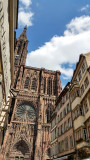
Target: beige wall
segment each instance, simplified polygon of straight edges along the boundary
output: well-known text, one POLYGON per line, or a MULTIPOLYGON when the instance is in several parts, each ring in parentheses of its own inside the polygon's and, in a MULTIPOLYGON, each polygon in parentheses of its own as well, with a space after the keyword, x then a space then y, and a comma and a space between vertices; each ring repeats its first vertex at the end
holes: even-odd
POLYGON ((0 19, 1 19, 0 23, 1 29, 1 37, 2 35, 1 42, 1 53, 2 61, 2 65, 3 69, 2 67, 4 80, 5 90, 5 97, 7 101, 7 99, 10 87, 11 82, 11 78, 10 63, 10 55, 9 40, 9 28, 8 13, 8 7, 9 3, 8 5, 8 0, 5 1, 5 4, 3 0, 1 0, 0 6, 1 10, 0 19))
POLYGON ((79 61, 73 76, 72 81, 71 91, 70 91, 72 111, 73 117, 74 126, 75 136, 76 148, 79 149, 80 149, 87 146, 88 148, 89 144, 87 140, 88 136, 88 126, 87 128, 88 119, 90 119, 90 75, 88 70, 87 70, 90 65, 90 53, 89 53, 80 57, 79 61), (78 90, 80 94, 78 95, 77 96, 77 92, 78 90), (76 84, 74 84, 76 80, 77 80, 76 84), (84 70, 82 69, 83 67, 84 64, 84 70))

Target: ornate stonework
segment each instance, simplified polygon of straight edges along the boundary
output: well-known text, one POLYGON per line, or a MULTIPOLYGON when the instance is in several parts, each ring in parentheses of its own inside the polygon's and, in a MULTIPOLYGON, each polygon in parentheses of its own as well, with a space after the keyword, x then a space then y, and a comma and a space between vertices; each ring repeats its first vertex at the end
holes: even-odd
POLYGON ((28 43, 26 35, 26 26, 24 30, 24 31, 16 41, 15 56, 15 77, 14 86, 12 89, 16 95, 16 96, 12 102, 10 115, 12 116, 8 118, 11 119, 6 132, 3 145, 3 151, 4 155, 8 160, 16 158, 17 159, 19 158, 27 160, 45 160, 50 159, 50 124, 49 120, 50 120, 51 113, 53 110, 55 105, 56 97, 60 94, 61 90, 60 73, 59 71, 49 71, 42 68, 41 69, 29 67, 25 66, 26 57, 27 53, 27 47, 28 43))

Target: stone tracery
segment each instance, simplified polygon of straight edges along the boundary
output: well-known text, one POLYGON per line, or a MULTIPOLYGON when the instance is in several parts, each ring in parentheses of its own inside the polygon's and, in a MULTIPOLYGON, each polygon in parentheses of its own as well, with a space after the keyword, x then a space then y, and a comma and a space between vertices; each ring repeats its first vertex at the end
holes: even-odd
POLYGON ((15 76, 14 87, 13 89, 16 93, 15 102, 12 107, 13 109, 12 113, 12 117, 10 123, 8 126, 5 136, 3 146, 2 146, 4 153, 5 158, 11 159, 17 157, 22 157, 26 160, 45 160, 49 159, 49 155, 47 151, 50 146, 50 122, 49 124, 50 116, 51 112, 54 108, 56 98, 60 93, 60 87, 57 87, 61 85, 60 80, 60 74, 59 72, 49 71, 42 68, 41 69, 29 67, 25 66, 26 57, 27 53, 27 48, 28 42, 26 36, 26 27, 23 32, 17 40, 15 52, 15 56, 18 55, 17 51, 19 46, 19 41, 23 41, 24 43, 21 43, 22 46, 19 48, 19 57, 18 64, 15 64, 15 76), (48 123, 46 122, 45 124, 45 111, 49 111, 48 123), (53 87, 54 89, 58 88, 58 92, 54 94, 53 87), (55 81, 55 85, 53 85, 53 81, 55 81), (25 82, 27 78, 28 78, 27 82, 25 82), (47 91, 48 89, 48 93, 47 95, 47 91), (23 44, 25 43, 25 46, 23 44), (25 48, 22 47, 24 46, 25 48), (34 79, 34 84, 33 82, 34 79), (49 84, 48 82, 49 79, 49 84), (57 82, 58 79, 58 84, 57 82))

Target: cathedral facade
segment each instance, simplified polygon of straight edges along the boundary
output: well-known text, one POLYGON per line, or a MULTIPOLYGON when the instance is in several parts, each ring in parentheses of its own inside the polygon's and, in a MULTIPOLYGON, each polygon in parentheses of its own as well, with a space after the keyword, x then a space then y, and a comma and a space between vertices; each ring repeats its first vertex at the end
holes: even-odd
POLYGON ((26 34, 26 26, 23 31, 19 37, 16 41, 15 46, 15 58, 14 85, 12 88, 11 92, 12 92, 14 96, 13 96, 11 105, 9 113, 8 126, 6 131, 2 148, 3 149, 4 157, 8 160, 14 159, 19 160, 49 160, 50 158, 50 141, 51 137, 50 132, 51 128, 50 123, 50 119, 52 111, 54 110, 56 99, 61 92, 61 88, 60 73, 59 71, 50 71, 43 68, 39 69, 40 68, 36 68, 25 66, 27 51, 28 42, 26 34))

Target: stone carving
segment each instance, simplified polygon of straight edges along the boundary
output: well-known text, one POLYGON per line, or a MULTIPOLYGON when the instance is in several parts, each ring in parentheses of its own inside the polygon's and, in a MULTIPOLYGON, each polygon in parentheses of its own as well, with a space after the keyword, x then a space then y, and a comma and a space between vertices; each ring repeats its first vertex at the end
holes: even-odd
MULTIPOLYGON (((23 56, 24 53, 26 55, 27 51, 27 47, 22 51, 23 46, 21 46, 21 50, 20 54, 22 54, 22 55, 19 60, 18 65, 15 64, 15 77, 14 92, 18 93, 16 97, 15 98, 15 102, 11 107, 13 108, 11 121, 6 132, 3 145, 2 147, 4 152, 4 157, 9 159, 10 160, 13 158, 18 157, 22 157, 26 160, 37 160, 37 159, 41 160, 45 160, 50 159, 50 156, 48 151, 50 147, 50 136, 51 138, 50 131, 50 124, 49 122, 50 118, 50 114, 51 112, 54 108, 56 97, 57 97, 59 93, 57 91, 57 95, 50 94, 47 94, 47 81, 49 78, 54 79, 52 80, 57 79, 57 76, 61 77, 60 76, 59 74, 53 71, 49 71, 41 68, 41 69, 29 67, 25 66, 26 56, 23 56), (30 81, 29 83, 30 87, 24 88, 25 81, 27 76, 29 77, 30 81), (44 91, 44 78, 46 78, 46 90, 44 94, 44 91), (46 115, 46 109, 48 112, 48 122, 44 120, 46 115), (31 89, 32 87, 32 82, 35 77, 36 83, 33 83, 33 89, 31 89), (32 109, 26 106, 31 105, 34 108, 32 109), (36 89, 34 91, 34 85, 36 85, 36 89), (23 60, 23 66, 22 63, 22 58, 23 60)), ((17 40, 15 52, 15 56, 17 55, 19 41, 21 40, 28 43, 26 37, 26 30, 25 28, 23 32, 17 40)), ((56 85, 60 85, 60 80, 59 78, 59 83, 56 85)), ((23 43, 20 44, 23 45, 23 43)))

